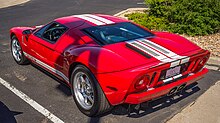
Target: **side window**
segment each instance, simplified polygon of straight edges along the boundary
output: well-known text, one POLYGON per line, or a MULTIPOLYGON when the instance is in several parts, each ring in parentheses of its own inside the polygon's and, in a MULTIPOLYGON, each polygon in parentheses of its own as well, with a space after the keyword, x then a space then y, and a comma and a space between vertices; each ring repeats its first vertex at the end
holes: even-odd
POLYGON ((68 28, 58 23, 54 22, 52 23, 47 25, 42 28, 35 33, 35 35, 48 41, 52 43, 55 43, 67 29, 68 28))
POLYGON ((35 33, 35 35, 41 38, 41 37, 43 33, 51 24, 47 24, 47 25, 43 27, 35 33))

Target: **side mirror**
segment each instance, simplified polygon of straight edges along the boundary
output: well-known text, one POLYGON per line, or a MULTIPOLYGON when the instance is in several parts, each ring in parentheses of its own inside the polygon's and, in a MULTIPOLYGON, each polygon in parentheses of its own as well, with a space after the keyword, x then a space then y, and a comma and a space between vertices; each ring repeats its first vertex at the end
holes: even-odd
POLYGON ((23 35, 30 36, 28 35, 32 34, 32 30, 30 29, 26 29, 28 30, 24 30, 22 33, 23 35))

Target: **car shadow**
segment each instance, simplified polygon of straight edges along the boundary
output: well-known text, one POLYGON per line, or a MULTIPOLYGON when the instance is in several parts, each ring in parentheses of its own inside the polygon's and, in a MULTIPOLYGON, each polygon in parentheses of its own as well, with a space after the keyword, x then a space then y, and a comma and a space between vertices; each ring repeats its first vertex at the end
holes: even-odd
POLYGON ((199 83, 193 83, 185 88, 184 91, 181 92, 171 96, 164 96, 154 100, 142 103, 139 112, 136 108, 135 110, 135 105, 132 105, 130 108, 130 112, 129 114, 128 107, 129 109, 129 104, 123 104, 115 106, 112 110, 101 115, 96 117, 90 117, 87 123, 99 123, 101 118, 111 114, 114 115, 121 116, 125 116, 131 118, 138 118, 142 117, 146 115, 148 115, 164 108, 171 106, 171 105, 176 103, 192 95, 200 90, 200 88, 196 85, 199 83))
POLYGON ((22 114, 22 112, 12 111, 2 102, 0 100, 0 123, 17 123, 15 117, 17 115, 22 114))
POLYGON ((126 115, 127 117, 134 118, 139 118, 157 111, 170 106, 192 95, 200 90, 200 89, 197 85, 197 83, 195 83, 188 86, 180 93, 175 94, 171 96, 164 96, 157 99, 142 103, 139 110, 135 108, 135 105, 131 106, 130 109, 130 114, 128 110, 129 105, 128 104, 124 104, 116 106, 114 108, 111 113, 111 114, 116 115, 126 115))
POLYGON ((45 74, 59 83, 61 83, 55 88, 58 90, 63 93, 64 93, 65 96, 72 96, 71 90, 69 86, 64 82, 55 76, 44 69, 39 66, 38 66, 35 64, 30 64, 38 70, 44 73, 45 74))
POLYGON ((72 93, 70 88, 65 84, 60 84, 55 88, 58 90, 62 92, 67 96, 72 96, 72 93))
POLYGON ((102 117, 90 117, 87 123, 99 123, 101 118, 102 117))

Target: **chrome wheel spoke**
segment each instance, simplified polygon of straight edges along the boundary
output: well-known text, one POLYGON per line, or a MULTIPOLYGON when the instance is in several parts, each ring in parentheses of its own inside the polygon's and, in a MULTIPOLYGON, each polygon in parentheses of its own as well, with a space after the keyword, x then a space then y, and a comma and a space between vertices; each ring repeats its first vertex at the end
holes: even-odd
POLYGON ((81 87, 80 91, 83 95, 84 93, 84 89, 85 88, 81 87))
POLYGON ((82 74, 79 78, 81 83, 85 83, 85 80, 82 74))
POLYGON ((22 56, 22 52, 20 51, 17 53, 21 56, 22 56))
POLYGON ((22 55, 22 51, 18 41, 15 39, 13 40, 12 41, 12 46, 11 46, 12 48, 12 52, 13 56, 17 62, 21 61, 22 55))
POLYGON ((18 41, 16 41, 15 45, 18 49, 20 46, 20 44, 19 46, 18 41))
POLYGON ((16 57, 17 55, 17 60, 20 61, 20 56, 17 52, 17 54, 16 57))
POLYGON ((92 98, 90 97, 92 96, 88 96, 86 95, 84 99, 86 99, 84 101, 86 105, 92 105, 94 102, 92 98))
POLYGON ((80 94, 78 95, 80 99, 84 100, 84 95, 82 94, 80 94))
POLYGON ((90 80, 89 82, 88 78, 85 78, 85 83, 88 85, 90 85, 90 80))
POLYGON ((92 105, 94 102, 94 101, 91 96, 88 96, 88 99, 92 105))
POLYGON ((13 55, 16 55, 16 50, 13 50, 13 55))
MULTIPOLYGON (((82 86, 80 82, 77 82, 77 88, 81 93, 82 86)), ((77 81, 79 81, 78 79, 77 81)))
POLYGON ((91 85, 91 81, 90 80, 86 74, 82 72, 78 72, 75 76, 74 81, 75 81, 74 84, 74 89, 75 87, 74 92, 75 96, 78 102, 83 108, 88 110, 88 109, 92 108, 93 104, 94 104, 94 100, 93 95, 94 94, 93 89, 91 85))
POLYGON ((87 106, 88 104, 88 99, 86 95, 84 98, 84 102, 87 106))
POLYGON ((19 47, 17 47, 17 50, 20 51, 22 49, 19 47))
POLYGON ((88 93, 92 93, 93 91, 91 84, 88 78, 86 78, 86 89, 88 93))
POLYGON ((14 42, 12 46, 14 48, 16 48, 16 44, 14 42))

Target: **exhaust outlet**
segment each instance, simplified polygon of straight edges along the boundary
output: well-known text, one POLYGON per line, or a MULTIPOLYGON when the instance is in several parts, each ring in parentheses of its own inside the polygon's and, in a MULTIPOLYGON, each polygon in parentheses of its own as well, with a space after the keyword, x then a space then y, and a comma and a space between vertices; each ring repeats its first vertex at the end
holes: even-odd
POLYGON ((175 92, 176 94, 176 90, 179 88, 177 87, 175 87, 171 89, 170 92, 166 95, 170 96, 174 94, 175 92))
POLYGON ((186 84, 183 84, 179 86, 177 90, 177 92, 179 92, 183 90, 186 86, 186 84))
POLYGON ((182 85, 172 88, 168 94, 166 95, 169 96, 170 96, 178 92, 180 92, 186 87, 186 83, 182 84, 182 85))

